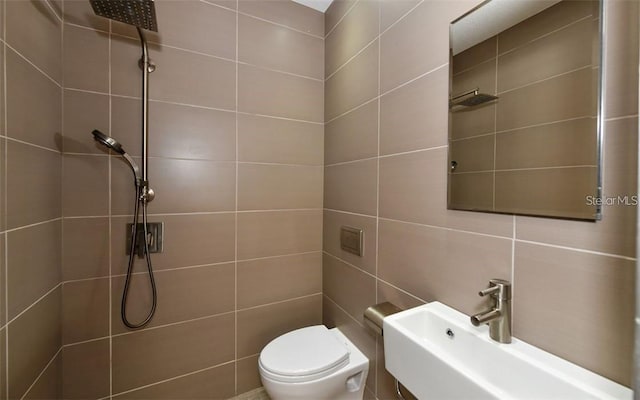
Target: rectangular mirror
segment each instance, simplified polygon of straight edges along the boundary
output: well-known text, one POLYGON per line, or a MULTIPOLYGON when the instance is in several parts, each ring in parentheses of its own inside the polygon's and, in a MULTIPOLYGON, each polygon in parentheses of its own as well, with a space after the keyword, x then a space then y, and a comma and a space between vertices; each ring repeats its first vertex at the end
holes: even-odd
POLYGON ((601 100, 602 8, 601 1, 489 0, 453 22, 450 27, 449 167, 448 180, 448 207, 454 209, 590 220, 600 219, 601 100))

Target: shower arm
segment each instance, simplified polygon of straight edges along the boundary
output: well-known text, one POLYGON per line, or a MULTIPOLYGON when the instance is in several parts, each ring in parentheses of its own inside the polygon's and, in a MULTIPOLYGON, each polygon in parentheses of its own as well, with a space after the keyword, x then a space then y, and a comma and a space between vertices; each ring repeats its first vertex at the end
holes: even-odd
POLYGON ((149 187, 148 176, 148 97, 149 86, 148 81, 149 77, 149 73, 155 71, 155 65, 150 61, 147 43, 144 33, 140 27, 136 27, 141 43, 142 54, 139 65, 142 70, 142 143, 142 199, 145 203, 153 200, 155 195, 153 190, 149 187))

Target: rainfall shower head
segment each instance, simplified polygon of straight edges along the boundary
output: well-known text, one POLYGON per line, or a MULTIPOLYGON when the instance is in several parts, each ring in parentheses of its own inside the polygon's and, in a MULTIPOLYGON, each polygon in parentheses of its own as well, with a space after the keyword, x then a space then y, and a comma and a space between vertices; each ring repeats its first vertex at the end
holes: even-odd
POLYGON ((466 107, 472 107, 498 99, 498 96, 482 93, 479 92, 479 88, 470 91, 454 97, 450 101, 450 109, 457 106, 466 107))
POLYGON ((93 130, 92 132, 94 139, 120 155, 124 155, 126 153, 119 142, 112 138, 104 134, 98 130, 93 130))
POLYGON ((136 185, 141 181, 140 176, 140 171, 138 166, 129 154, 128 155, 119 142, 112 138, 106 135, 98 130, 93 130, 92 133, 96 141, 102 144, 123 157, 126 161, 132 170, 136 181, 136 185))
POLYGON ((155 8, 153 0, 89 0, 95 13, 100 16, 156 32, 158 31, 155 8))

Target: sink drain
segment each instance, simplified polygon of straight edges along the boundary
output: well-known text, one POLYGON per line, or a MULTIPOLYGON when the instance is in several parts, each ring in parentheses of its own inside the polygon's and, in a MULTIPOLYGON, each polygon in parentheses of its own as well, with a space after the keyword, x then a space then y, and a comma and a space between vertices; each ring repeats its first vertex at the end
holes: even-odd
POLYGON ((446 334, 450 339, 454 339, 455 335, 455 333, 449 328, 446 330, 446 334))

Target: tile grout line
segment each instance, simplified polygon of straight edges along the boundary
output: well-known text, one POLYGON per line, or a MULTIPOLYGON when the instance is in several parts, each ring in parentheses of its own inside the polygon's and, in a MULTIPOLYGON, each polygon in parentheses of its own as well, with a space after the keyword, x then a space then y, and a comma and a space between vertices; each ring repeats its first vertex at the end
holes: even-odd
MULTIPOLYGON (((5 340, 0 345, 4 347, 5 363, 3 367, 5 368, 4 375, 6 395, 8 399, 10 386, 9 376, 9 365, 8 361, 9 353, 9 326, 8 322, 9 308, 8 282, 9 278, 8 247, 8 235, 4 231, 3 241, 4 251, 3 259, 4 265, 4 283, 3 287, 4 293, 4 319, 2 323, 5 330, 5 340)), ((7 54, 5 41, 6 37, 6 1, 2 1, 0 5, 2 9, 2 40, 1 44, 2 48, 2 69, 3 84, 2 92, 3 102, 1 111, 4 120, 2 126, 4 135, 8 134, 7 130, 8 126, 6 114, 7 106, 7 68, 6 64, 7 54)), ((0 218, 4 224, 0 229, 5 231, 8 217, 7 197, 8 163, 8 142, 3 138, 4 144, 2 166, 2 173, 3 185, 1 194, 3 201, 0 218)), ((3 394, 4 393, 0 393, 0 398, 3 394)))
MULTIPOLYGON (((108 286, 109 294, 108 299, 109 303, 108 308, 108 320, 109 326, 108 330, 109 350, 109 397, 113 397, 113 304, 113 254, 112 238, 113 232, 113 216, 112 191, 113 169, 112 157, 109 156, 108 161, 108 230, 109 240, 108 247, 109 251, 108 262, 109 266, 108 271, 108 286)), ((113 61, 112 56, 112 52, 113 42, 111 33, 112 29, 112 21, 108 20, 108 78, 109 122, 109 135, 112 135, 113 105, 112 88, 113 84, 112 75, 112 65, 113 61)))
MULTIPOLYGON (((60 223, 60 252, 58 270, 58 278, 60 285, 60 300, 58 304, 60 319, 58 329, 60 340, 59 345, 59 350, 62 373, 64 369, 64 364, 63 360, 64 356, 63 348, 64 334, 65 331, 63 322, 64 308, 64 285, 62 284, 64 267, 64 232, 64 212, 65 208, 64 195, 65 169, 64 144, 65 122, 65 93, 64 89, 65 81, 65 62, 64 55, 65 35, 64 12, 65 2, 61 1, 62 13, 60 32, 61 40, 60 54, 61 74, 60 96, 61 106, 60 123, 61 141, 59 153, 60 153, 60 214, 61 218, 60 223)), ((64 385, 60 385, 60 393, 64 399, 64 385)), ((50 2, 45 0, 46 4, 50 2)))
MULTIPOLYGON (((377 61, 378 65, 377 78, 377 92, 378 96, 377 105, 377 138, 376 177, 376 220, 375 263, 375 300, 377 305, 380 302, 379 297, 379 229, 380 203, 380 166, 381 118, 381 99, 380 97, 381 91, 381 22, 382 14, 381 3, 378 1, 378 30, 376 39, 378 46, 378 57, 377 61)), ((376 335, 375 363, 376 367, 374 373, 374 386, 373 391, 376 398, 378 397, 379 376, 378 371, 378 351, 380 338, 376 335)))
POLYGON ((355 0, 353 4, 349 8, 339 19, 329 31, 325 33, 324 37, 325 41, 327 37, 330 36, 337 27, 353 9, 360 1, 361 0, 355 0))
POLYGON ((238 396, 238 315, 238 212, 239 158, 239 133, 238 124, 239 120, 238 116, 239 94, 239 6, 239 0, 236 0, 235 27, 235 120, 235 190, 234 235, 234 395, 238 396))
POLYGON ((37 65, 24 55, 14 48, 9 44, 5 40, 4 42, 6 47, 10 49, 17 55, 38 71, 45 77, 53 83, 59 88, 62 89, 62 85, 59 83, 40 68, 37 65))

